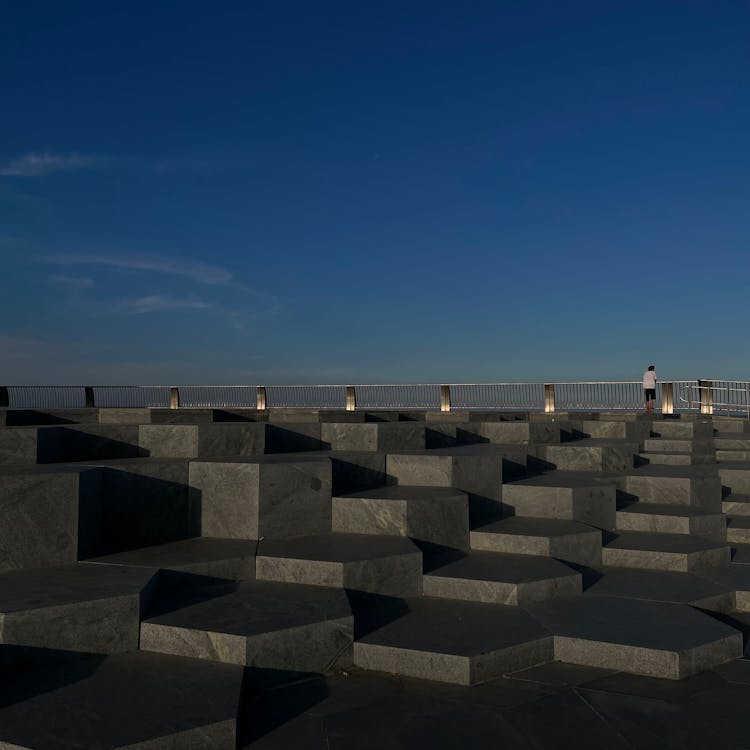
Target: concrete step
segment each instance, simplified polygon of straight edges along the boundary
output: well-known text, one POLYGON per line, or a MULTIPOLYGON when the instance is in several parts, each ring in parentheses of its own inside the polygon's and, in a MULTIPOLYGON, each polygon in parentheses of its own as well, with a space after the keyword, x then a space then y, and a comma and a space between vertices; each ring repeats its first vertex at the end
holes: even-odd
POLYGON ((606 543, 602 551, 602 561, 604 565, 618 567, 689 572, 728 564, 730 557, 730 548, 723 544, 683 534, 652 533, 631 531, 619 533, 615 538, 606 543))
POLYGON ((650 452, 642 451, 637 455, 642 464, 651 465, 686 466, 699 465, 704 462, 700 457, 696 457, 691 453, 672 453, 650 452))
POLYGON ((195 659, 135 652, 103 658, 96 657, 16 672, 0 686, 0 746, 11 748, 44 748, 48 750, 71 750, 75 748, 112 748, 138 750, 145 748, 182 748, 232 750, 237 746, 237 723, 244 669, 235 666, 202 662, 195 659))
POLYGON ((716 415, 712 415, 712 421, 713 427, 716 434, 725 434, 729 433, 734 434, 739 433, 750 432, 750 420, 742 417, 735 417, 716 415))
POLYGON ((104 566, 80 563, 52 568, 9 572, 0 576, 0 644, 90 653, 115 653, 137 649, 142 603, 146 602, 154 590, 156 570, 114 566, 104 566))
POLYGON ((416 596, 422 593, 422 553, 414 543, 407 538, 376 535, 342 534, 329 534, 285 540, 264 540, 260 542, 256 562, 256 578, 260 580, 343 588, 400 597, 416 596))
POLYGON ((704 418, 702 419, 689 421, 677 420, 657 420, 653 422, 651 433, 654 437, 666 439, 686 440, 690 441, 695 440, 710 440, 713 436, 714 426, 711 418, 704 418))
POLYGON ((531 606, 530 613, 554 634, 556 660, 575 664, 619 670, 633 674, 677 680, 714 667, 742 655, 742 634, 736 630, 689 606, 616 597, 592 596, 575 599, 559 600, 531 606))
POLYGON ((632 469, 635 455, 639 450, 639 444, 635 442, 626 442, 618 440, 603 440, 585 439, 563 444, 543 446, 536 450, 536 455, 561 471, 616 472, 625 472, 632 469))
POLYGON ((424 573, 424 595, 440 598, 523 606, 531 603, 559 597, 581 594, 581 574, 554 559, 529 555, 518 555, 475 551, 468 555, 441 565, 424 573))
POLYGON ((255 559, 257 544, 256 540, 222 539, 198 537, 164 544, 147 547, 90 559, 86 562, 110 565, 143 567, 148 568, 193 573, 199 575, 230 579, 247 579, 251 580, 255 578, 255 559))
POLYGON ((406 611, 400 617, 357 639, 354 645, 354 664, 360 668, 449 683, 471 685, 499 677, 503 674, 550 661, 553 653, 553 642, 550 634, 522 609, 500 605, 422 597, 406 601, 406 611))
POLYGON ((718 541, 726 542, 726 522, 722 513, 714 513, 692 506, 681 506, 677 505, 635 502, 617 510, 617 531, 632 531, 695 535, 718 541))
POLYGON ((746 462, 750 461, 750 450, 732 450, 716 449, 716 460, 723 463, 734 462, 746 462))
POLYGON ((553 557, 561 560, 589 566, 598 566, 601 562, 602 534, 599 530, 575 521, 514 517, 509 517, 472 530, 470 537, 472 550, 476 550, 553 557))
POLYGON ((726 517, 726 534, 727 542, 734 544, 745 544, 750 543, 750 517, 738 515, 738 516, 731 515, 726 517))
POLYGON ((622 488, 627 495, 643 503, 667 504, 700 507, 706 510, 719 512, 721 505, 721 482, 715 470, 709 467, 689 467, 648 465, 638 468, 627 474, 622 484, 622 488))
POLYGON ((577 472, 552 471, 541 475, 505 484, 503 488, 503 505, 512 508, 515 516, 575 520, 600 528, 613 529, 615 521, 616 499, 616 482, 611 478, 602 475, 577 472))
POLYGON ((750 495, 750 461, 739 461, 723 462, 719 464, 718 469, 719 478, 722 486, 727 488, 733 494, 745 494, 750 495))
POLYGON ((741 436, 736 433, 719 433, 714 436, 714 443, 717 450, 750 451, 750 435, 741 436))
MULTIPOLYGON (((732 609, 743 612, 750 612, 750 565, 736 562, 734 560, 725 567, 707 571, 702 573, 714 583, 730 590, 732 594, 732 609)), ((741 545, 745 551, 750 551, 750 545, 741 545)), ((750 561, 745 554, 744 559, 750 561)))
POLYGON ((332 498, 332 523, 334 533, 377 534, 409 537, 416 540, 459 549, 469 549, 469 516, 467 495, 449 487, 425 487, 402 485, 394 485, 332 498))
POLYGON ((354 423, 327 422, 320 424, 320 438, 324 449, 339 451, 367 451, 394 452, 420 450, 426 449, 426 423, 410 422, 354 423))
POLYGON ((159 598, 157 610, 140 624, 141 650, 234 664, 272 669, 326 672, 335 666, 351 664, 351 646, 353 638, 353 617, 345 592, 340 589, 256 581, 236 584, 191 585, 159 598))
POLYGON ((736 494, 729 494, 722 500, 722 512, 727 515, 738 516, 750 516, 750 495, 736 494))
POLYGON ((647 452, 678 453, 691 453, 693 449, 693 443, 692 439, 684 439, 664 438, 661 437, 657 438, 650 438, 643 441, 643 450, 647 452))
POLYGON ((640 441, 649 435, 649 423, 641 422, 631 422, 619 420, 604 419, 598 420, 584 419, 574 426, 583 435, 593 439, 622 440, 633 442, 640 441))

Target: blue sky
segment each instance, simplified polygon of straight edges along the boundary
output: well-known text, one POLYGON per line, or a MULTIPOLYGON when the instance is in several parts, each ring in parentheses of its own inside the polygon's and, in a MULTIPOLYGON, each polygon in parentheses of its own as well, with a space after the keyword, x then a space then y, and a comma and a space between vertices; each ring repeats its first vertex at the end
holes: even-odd
POLYGON ((750 380, 747 351, 750 213, 750 5, 743 0, 471 2, 42 3, 33 1, 5 6, 0 22, 0 379, 5 383, 264 383, 461 382, 634 379, 652 362, 663 378, 730 377, 750 380))

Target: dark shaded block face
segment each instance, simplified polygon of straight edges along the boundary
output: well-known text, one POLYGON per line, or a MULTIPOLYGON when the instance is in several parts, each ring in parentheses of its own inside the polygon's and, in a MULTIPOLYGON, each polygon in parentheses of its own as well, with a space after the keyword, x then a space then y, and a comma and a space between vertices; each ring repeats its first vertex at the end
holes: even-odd
POLYGON ((198 429, 198 455, 202 457, 245 456, 262 455, 265 451, 266 426, 261 423, 250 423, 226 424, 217 423, 208 425, 200 425, 198 429))
POLYGON ((212 409, 151 409, 151 424, 200 424, 213 422, 214 418, 214 413, 212 409))
POLYGON ((266 426, 265 449, 266 453, 288 453, 304 451, 316 451, 326 449, 325 443, 321 439, 321 425, 317 423, 281 424, 270 424, 266 426))
POLYGON ((49 427, 40 429, 38 437, 38 463, 90 461, 131 458, 143 455, 138 446, 138 425, 89 425, 77 427, 49 427))
POLYGON ((57 565, 76 561, 78 552, 79 473, 75 472, 58 473, 48 473, 0 476, 0 572, 57 565))
POLYGON ((0 410, 0 425, 17 426, 53 425, 72 424, 95 424, 98 420, 98 409, 60 409, 54 410, 14 409, 0 410))
POLYGON ((380 487, 386 484, 385 461, 385 453, 338 452, 331 457, 332 477, 332 494, 339 495, 380 487))

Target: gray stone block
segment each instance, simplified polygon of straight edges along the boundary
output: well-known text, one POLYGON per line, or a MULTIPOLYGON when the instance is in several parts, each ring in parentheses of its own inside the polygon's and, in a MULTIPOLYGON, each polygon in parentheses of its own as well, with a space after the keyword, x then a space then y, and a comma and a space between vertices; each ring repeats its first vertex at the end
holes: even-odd
POLYGON ((722 542, 727 540, 725 517, 720 513, 714 513, 692 506, 633 503, 617 511, 617 531, 637 531, 674 534, 691 534, 722 542))
POLYGON ((424 577, 424 595, 433 597, 510 605, 524 605, 559 597, 574 596, 581 593, 581 574, 556 560, 530 555, 517 555, 483 552, 472 552, 471 554, 431 570, 424 577))
POLYGON ((517 516, 574 520, 604 529, 614 529, 616 508, 616 483, 610 478, 579 473, 554 471, 543 475, 505 484, 503 489, 505 505, 517 516))
POLYGON ((425 425, 415 422, 395 423, 371 423, 353 424, 321 423, 320 438, 326 449, 337 451, 379 451, 384 452, 418 450, 425 449, 425 425))
POLYGON ((468 446, 464 448, 386 455, 386 471, 389 481, 401 485, 415 485, 437 487, 452 487, 466 493, 469 498, 470 524, 475 525, 499 517, 501 513, 503 470, 503 458, 502 453, 482 450, 483 446, 468 446))
POLYGON ((3 680, 0 690, 0 747, 19 749, 69 750, 73 748, 139 750, 234 750, 237 744, 237 718, 243 679, 242 667, 201 662, 191 659, 136 652, 103 658, 95 657, 49 667, 39 667, 16 674, 12 680, 3 680))
POLYGON ((9 426, 28 426, 74 424, 95 424, 98 420, 98 410, 93 408, 81 408, 77 409, 0 409, 0 423, 9 426))
POLYGON ((353 636, 353 617, 345 592, 339 589, 263 582, 257 581, 199 592, 184 599, 164 602, 167 611, 149 618, 141 624, 141 649, 245 666, 324 673, 339 665, 351 664, 351 647, 353 636))
POLYGON ((257 544, 255 540, 200 538, 192 538, 154 546, 142 548, 91 559, 86 562, 120 566, 132 566, 183 572, 212 577, 241 580, 251 580, 255 578, 255 559, 257 544))
POLYGON ((138 445, 138 425, 130 425, 112 424, 106 425, 93 424, 64 427, 39 427, 37 453, 39 463, 99 461, 133 458, 141 455, 138 445))
POLYGON ((554 634, 555 658, 563 662, 620 670, 629 673, 677 680, 718 665, 742 655, 742 634, 732 628, 688 606, 611 597, 585 597, 575 600, 561 600, 532 606, 531 613, 554 634))
POLYGON ((102 408, 98 410, 98 420, 100 424, 130 424, 139 425, 151 423, 151 409, 145 408, 102 408))
POLYGON ((750 518, 740 516, 734 517, 729 516, 726 520, 726 541, 733 544, 743 544, 750 543, 750 518))
POLYGON ((358 492, 381 487, 386 484, 385 453, 357 452, 334 452, 330 456, 332 471, 332 491, 334 495, 344 495, 348 493, 358 492))
POLYGON ((650 503, 694 506, 713 511, 719 511, 721 506, 721 482, 715 470, 696 467, 644 466, 627 475, 623 484, 624 489, 632 498, 636 498, 642 503, 650 503))
POLYGON ((0 642, 6 644, 91 653, 113 653, 136 649, 138 644, 141 598, 147 595, 154 576, 155 570, 107 566, 80 564, 39 570, 15 571, 0 575, 0 642))
POLYGON ((722 511, 724 515, 743 516, 750 516, 750 495, 734 494, 729 494, 722 500, 722 511))
POLYGON ((242 460, 224 461, 219 459, 193 461, 190 465, 190 483, 195 504, 201 508, 201 536, 237 539, 282 538, 331 532, 331 463, 326 457, 283 457, 263 456, 242 460))
POLYGON ((552 659, 553 645, 549 633, 521 609, 499 605, 423 598, 407 600, 408 613, 357 640, 354 645, 354 662, 357 667, 436 681, 470 685, 497 677, 509 672, 544 663, 552 659))
POLYGON ((471 431, 479 437, 481 442, 488 442, 492 444, 524 444, 560 443, 560 427, 558 423, 549 421, 530 422, 526 421, 486 421, 484 422, 473 422, 471 431))
POLYGON ((726 487, 732 494, 750 494, 750 462, 736 462, 726 463, 719 465, 718 470, 721 485, 726 487))
POLYGON ((694 440, 703 441, 711 440, 713 437, 713 423, 711 418, 692 421, 672 420, 663 420, 655 421, 652 427, 652 434, 657 437, 668 439, 694 441, 694 440))
POLYGON ((639 450, 639 445, 635 443, 625 443, 621 441, 585 440, 558 445, 550 445, 539 448, 535 451, 536 455, 550 463, 559 470, 568 471, 613 472, 625 472, 632 469, 635 455, 639 450))
POLYGON ((602 531, 574 521, 511 517, 494 522, 471 531, 470 538, 471 548, 475 550, 554 557, 566 561, 586 566, 597 567, 601 564, 602 531))
POLYGON ((260 541, 256 563, 256 577, 261 580, 343 588, 400 597, 413 596, 422 594, 422 552, 408 539, 370 535, 334 534, 281 541, 260 541))
POLYGON ((37 460, 37 427, 7 427, 0 429, 0 465, 7 464, 13 465, 18 464, 35 464, 37 460))
POLYGON ((138 426, 138 444, 145 456, 164 458, 192 458, 198 456, 198 426, 186 424, 148 424, 138 426))
POLYGON ((181 408, 177 409, 161 408, 151 408, 151 424, 200 424, 213 422, 213 409, 207 408, 181 408))
POLYGON ((395 485, 333 498, 333 531, 345 533, 407 536, 418 541, 459 549, 468 549, 469 526, 468 500, 466 495, 449 488, 412 487, 404 485, 395 485))
POLYGON ((239 422, 231 423, 202 424, 198 426, 198 455, 203 458, 222 457, 239 457, 261 455, 265 453, 266 424, 261 423, 239 422))
POLYGON ((608 566, 689 572, 728 564, 730 560, 730 548, 724 544, 682 534, 674 534, 635 532, 621 532, 615 538, 608 542, 602 551, 602 563, 608 566))
POLYGON ((266 425, 265 446, 265 452, 269 454, 276 453, 289 453, 307 451, 320 451, 325 450, 327 446, 321 439, 321 425, 315 421, 310 423, 293 423, 271 424, 266 425))

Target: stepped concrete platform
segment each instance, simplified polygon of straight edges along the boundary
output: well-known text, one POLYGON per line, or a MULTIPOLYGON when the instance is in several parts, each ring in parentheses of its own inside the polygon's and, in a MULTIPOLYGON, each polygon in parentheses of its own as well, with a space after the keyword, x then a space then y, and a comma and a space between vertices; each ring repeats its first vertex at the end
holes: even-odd
POLYGON ((637 457, 637 466, 648 465, 687 466, 704 466, 710 464, 713 459, 709 459, 701 455, 697 455, 691 452, 661 452, 657 451, 651 452, 641 451, 637 457))
POLYGON ((237 724, 243 677, 242 667, 208 663, 186 658, 134 652, 103 658, 95 657, 59 665, 16 672, 0 683, 0 747, 23 750, 109 750, 116 748, 135 750, 153 749, 234 750, 237 745, 237 724))
POLYGON ((622 486, 625 492, 634 499, 638 499, 642 503, 648 503, 695 506, 708 510, 721 511, 721 481, 714 467, 682 467, 649 465, 630 471, 625 478, 622 486))
POLYGON ((423 597, 407 601, 408 612, 357 640, 354 645, 354 664, 361 668, 462 685, 476 684, 516 670, 552 660, 553 643, 550 634, 524 611, 516 607, 423 597))
POLYGON ((717 580, 706 578, 705 575, 719 575, 719 571, 702 571, 702 575, 681 572, 627 568, 607 567, 601 570, 601 575, 585 591, 585 596, 611 596, 624 598, 687 604, 704 609, 720 612, 728 612, 735 609, 734 585, 717 580))
POLYGON ((503 503, 517 516, 574 520, 605 529, 613 529, 615 525, 616 499, 616 480, 608 475, 589 474, 582 472, 551 471, 543 474, 503 485, 503 503))
POLYGON ((464 431, 476 437, 470 441, 503 445, 520 444, 536 444, 559 443, 561 435, 560 424, 548 420, 543 422, 519 421, 472 421, 464 427, 464 431))
POLYGON ((476 550, 553 557, 565 561, 593 567, 601 565, 602 531, 578 522, 564 520, 510 517, 473 529, 470 536, 471 549, 476 550))
POLYGON ((469 501, 470 524, 474 524, 500 516, 502 511, 503 451, 494 446, 480 446, 391 454, 386 455, 386 473, 390 483, 409 486, 450 487, 467 494, 469 501))
MULTIPOLYGON (((717 585, 724 587, 732 593, 732 605, 731 609, 740 612, 750 612, 750 565, 734 561, 725 567, 705 572, 704 575, 717 585)), ((743 545, 745 550, 750 549, 750 545, 743 545)))
POLYGON ((201 535, 221 538, 256 539, 261 537, 282 538, 331 532, 331 462, 326 458, 315 456, 274 455, 228 461, 220 459, 192 461, 190 465, 189 483, 201 508, 201 535))
POLYGON ((742 636, 740 632, 689 606, 650 601, 601 596, 592 596, 533 605, 530 611, 554 636, 555 659, 569 663, 620 670, 629 673, 678 680, 742 656, 742 636))
POLYGON ((422 594, 422 553, 411 540, 396 536, 345 534, 329 534, 285 540, 263 540, 259 544, 256 562, 256 578, 260 580, 343 588, 392 596, 408 597, 422 594))
POLYGON ((689 572, 728 564, 730 560, 730 548, 724 544, 683 534, 652 533, 631 531, 618 533, 615 538, 606 543, 602 551, 602 561, 604 565, 617 567, 640 568, 689 572))
POLYGON ((568 443, 545 446, 537 449, 536 455, 546 461, 559 470, 564 471, 587 472, 625 472, 633 468, 634 457, 639 451, 640 445, 636 442, 629 443, 618 440, 603 440, 583 439, 568 443))
POLYGON ((424 578, 424 594, 431 597, 520 606, 563 596, 571 596, 581 593, 581 574, 556 560, 530 555, 518 555, 475 551, 468 555, 441 565, 426 572, 424 578))
POLYGON ((159 597, 157 613, 141 622, 140 646, 142 650, 267 669, 327 672, 335 666, 351 664, 353 632, 353 616, 344 590, 302 585, 256 581, 227 584, 198 585, 178 590, 174 595, 159 597))
POLYGON ((741 516, 750 516, 750 495, 736 494, 732 493, 724 497, 722 503, 722 511, 724 515, 741 516))
POLYGON ((726 541, 733 544, 745 544, 750 543, 750 517, 742 516, 733 516, 731 515, 726 517, 726 541))
POLYGON ((676 534, 689 534, 703 537, 718 541, 727 541, 726 521, 724 514, 704 510, 698 507, 677 505, 634 502, 618 509, 616 516, 616 527, 618 531, 637 531, 676 534))
POLYGON ((651 431, 653 436, 669 440, 706 441, 712 440, 714 436, 714 426, 713 421, 709 418, 701 418, 692 421, 686 420, 655 420, 652 425, 651 431))
POLYGON ((746 451, 750 451, 750 435, 746 434, 742 435, 735 433, 720 433, 714 436, 714 444, 717 450, 746 451))
POLYGON ((469 549, 469 516, 467 495, 449 487, 432 487, 401 485, 393 485, 332 498, 332 525, 334 533, 377 534, 409 537, 416 540, 459 549, 469 549))
POLYGON ((732 461, 718 464, 718 473, 722 487, 727 488, 724 494, 743 494, 750 495, 750 461, 732 461))
POLYGON ((426 428, 424 423, 410 422, 356 423, 338 423, 333 422, 321 424, 320 436, 325 448, 331 450, 392 452, 424 449, 426 445, 426 428))
POLYGON ((632 443, 641 441, 649 436, 651 428, 651 422, 642 421, 640 422, 609 419, 583 419, 574 421, 574 427, 583 437, 599 440, 621 440, 632 443))
POLYGON ((92 653, 113 653, 132 650, 138 647, 139 627, 142 605, 153 594, 155 570, 113 566, 100 566, 81 563, 45 569, 9 572, 0 575, 0 644, 92 653))
POLYGON ((238 580, 255 578, 255 561, 257 542, 253 540, 203 538, 187 539, 169 543, 131 550, 110 555, 88 559, 86 562, 120 566, 131 566, 191 573, 199 575, 238 580))
POLYGON ((680 453, 691 453, 693 448, 693 441, 689 439, 659 438, 648 438, 643 441, 643 452, 680 453))

